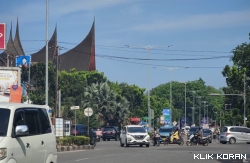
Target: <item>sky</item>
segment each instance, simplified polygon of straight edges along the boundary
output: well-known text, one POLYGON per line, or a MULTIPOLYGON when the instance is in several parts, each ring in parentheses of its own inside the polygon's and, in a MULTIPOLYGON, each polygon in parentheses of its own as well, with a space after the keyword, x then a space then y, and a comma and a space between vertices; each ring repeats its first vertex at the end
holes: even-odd
MULTIPOLYGON (((96 69, 104 74, 111 81, 125 82, 129 84, 135 84, 142 88, 151 89, 161 84, 167 83, 171 80, 181 82, 197 80, 200 78, 204 80, 206 85, 212 86, 218 89, 227 86, 226 81, 221 72, 225 66, 234 64, 230 60, 231 52, 236 46, 249 41, 250 23, 250 0, 244 0, 238 1, 234 0, 125 0, 49 0, 49 23, 48 27, 50 39, 56 26, 58 31, 58 45, 64 48, 60 53, 64 53, 79 44, 86 37, 95 19, 96 61, 96 69)), ((16 0, 0 0, 0 23, 7 23, 7 38, 8 40, 11 23, 13 27, 13 36, 14 38, 17 19, 18 17, 20 36, 23 48, 26 55, 33 54, 39 50, 45 45, 46 35, 46 0, 24 0, 20 1, 16 0)))

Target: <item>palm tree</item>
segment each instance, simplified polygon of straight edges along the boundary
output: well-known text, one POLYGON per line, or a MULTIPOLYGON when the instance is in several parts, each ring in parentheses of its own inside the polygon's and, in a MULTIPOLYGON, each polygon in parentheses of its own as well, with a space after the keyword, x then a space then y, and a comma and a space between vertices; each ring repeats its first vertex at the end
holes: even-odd
POLYGON ((86 87, 83 98, 82 103, 83 108, 90 107, 94 110, 94 114, 95 114, 102 124, 104 124, 104 122, 108 122, 108 119, 112 118, 112 113, 114 113, 115 108, 117 104, 116 99, 116 93, 111 90, 107 82, 103 83, 94 83, 87 87, 86 87))

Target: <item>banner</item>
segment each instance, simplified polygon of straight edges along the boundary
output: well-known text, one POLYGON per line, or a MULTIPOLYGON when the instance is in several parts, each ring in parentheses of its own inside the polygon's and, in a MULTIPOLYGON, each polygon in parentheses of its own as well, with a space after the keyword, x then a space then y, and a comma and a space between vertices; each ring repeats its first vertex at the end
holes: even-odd
POLYGON ((171 114, 170 109, 163 109, 162 114, 163 112, 164 120, 164 124, 167 125, 172 125, 171 122, 171 114))
POLYGON ((11 92, 13 95, 12 100, 16 98, 17 94, 19 94, 19 90, 20 88, 22 92, 20 81, 20 77, 21 77, 20 73, 20 69, 18 68, 13 68, 15 67, 10 68, 6 67, 0 67, 0 102, 10 102, 11 92), (16 90, 13 90, 14 89, 16 90))
POLYGON ((20 56, 16 57, 16 67, 25 66, 25 67, 29 67, 31 62, 31 56, 20 56))
POLYGON ((5 48, 6 44, 5 42, 6 38, 6 24, 4 23, 0 23, 0 48, 1 50, 5 50, 6 46, 5 48))
POLYGON ((10 88, 10 95, 9 102, 21 103, 22 93, 22 87, 20 87, 16 85, 12 85, 10 88))
POLYGON ((209 124, 209 117, 202 117, 201 121, 200 122, 201 125, 209 124))

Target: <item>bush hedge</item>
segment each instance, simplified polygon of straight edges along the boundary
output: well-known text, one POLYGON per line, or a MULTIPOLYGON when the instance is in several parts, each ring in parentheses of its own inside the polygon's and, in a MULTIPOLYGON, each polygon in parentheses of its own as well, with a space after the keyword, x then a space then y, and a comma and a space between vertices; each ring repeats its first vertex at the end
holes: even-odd
POLYGON ((89 145, 90 141, 90 138, 85 136, 66 136, 62 138, 57 138, 57 144, 60 145, 64 146, 77 145, 89 145))

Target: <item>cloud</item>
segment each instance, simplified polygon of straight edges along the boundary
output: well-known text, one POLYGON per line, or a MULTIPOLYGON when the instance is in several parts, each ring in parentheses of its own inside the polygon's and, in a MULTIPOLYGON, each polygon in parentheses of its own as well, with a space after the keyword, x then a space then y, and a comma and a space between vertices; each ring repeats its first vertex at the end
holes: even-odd
POLYGON ((162 15, 161 19, 156 18, 154 19, 147 19, 147 23, 143 23, 132 26, 122 30, 123 31, 146 31, 146 32, 150 31, 169 30, 173 31, 174 30, 192 30, 201 29, 208 28, 206 29, 212 28, 231 27, 236 26, 249 25, 250 19, 249 14, 250 16, 250 11, 241 11, 239 12, 231 12, 216 14, 208 14, 194 15, 184 16, 180 18, 168 17, 163 17, 162 15), (154 21, 149 21, 151 20, 156 20, 154 21))
MULTIPOLYGON (((92 11, 104 8, 112 7, 118 5, 132 2, 132 0, 96 0, 92 1, 84 0, 74 0, 76 1, 68 0, 55 0, 49 2, 49 18, 52 19, 62 17, 66 15, 75 13, 83 11, 92 11)), ((1 16, 6 20, 3 21, 15 20, 17 16, 22 18, 22 22, 32 22, 32 23, 41 21, 45 21, 46 17, 46 1, 29 1, 26 3, 22 3, 22 5, 13 3, 12 4, 8 6, 8 13, 1 12, 1 16)))

